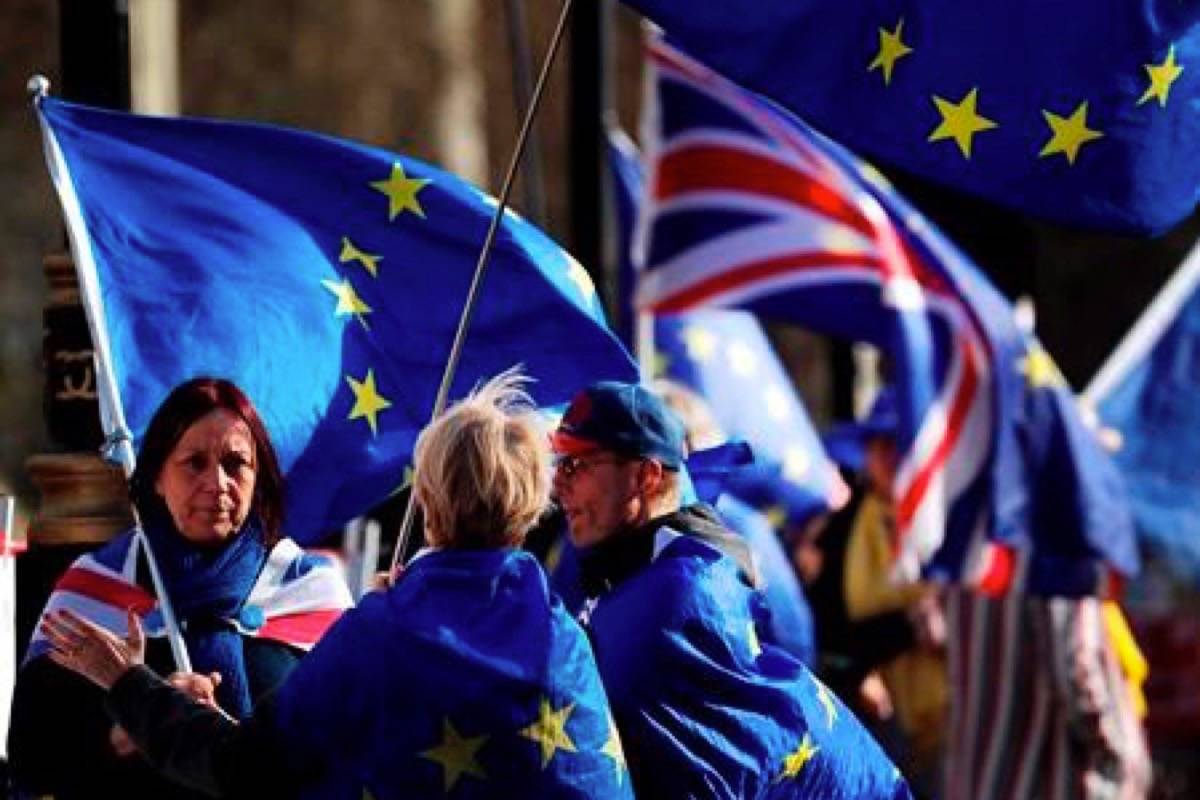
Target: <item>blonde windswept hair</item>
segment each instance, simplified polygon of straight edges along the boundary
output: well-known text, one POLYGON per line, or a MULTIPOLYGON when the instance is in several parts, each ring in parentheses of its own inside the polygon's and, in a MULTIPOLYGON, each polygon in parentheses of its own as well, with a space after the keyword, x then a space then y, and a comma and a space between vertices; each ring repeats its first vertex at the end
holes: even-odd
POLYGON ((432 546, 470 549, 519 546, 550 502, 550 456, 547 434, 541 417, 524 387, 530 380, 516 366, 482 384, 422 430, 415 447, 414 495, 424 513, 427 543, 432 546))

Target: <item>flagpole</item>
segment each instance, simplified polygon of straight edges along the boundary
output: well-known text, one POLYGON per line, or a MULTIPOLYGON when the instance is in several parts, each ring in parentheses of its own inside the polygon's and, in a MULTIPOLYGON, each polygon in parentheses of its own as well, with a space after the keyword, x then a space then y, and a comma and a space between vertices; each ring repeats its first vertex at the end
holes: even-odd
MULTIPOLYGON (((502 186, 498 201, 480 252, 431 415, 431 421, 437 419, 444 411, 477 301, 479 290, 485 275, 499 226, 507 210, 513 183, 543 96, 550 70, 561 44, 574 0, 564 0, 560 15, 537 81, 531 101, 526 111, 502 186)), ((394 575, 400 559, 407 546, 415 515, 415 493, 410 493, 388 574, 394 575)))
POLYGON ((1161 337, 1200 282, 1200 242, 1198 242, 1158 295, 1154 298, 1098 371, 1082 394, 1082 399, 1094 409, 1131 370, 1144 359, 1161 337))
MULTIPOLYGON (((124 417, 123 407, 112 364, 105 314, 100 295, 98 276, 81 208, 61 148, 40 110, 40 104, 49 92, 49 82, 44 76, 36 75, 28 81, 27 89, 31 95, 42 132, 46 162, 61 202, 71 250, 80 286, 80 294, 93 344, 97 392, 105 440, 100 451, 105 460, 121 466, 127 479, 132 475, 136 462, 131 435, 124 417)), ((132 510, 135 524, 135 546, 140 546, 145 555, 153 586, 162 614, 167 637, 178 672, 191 672, 191 662, 159 569, 135 506, 132 510)))

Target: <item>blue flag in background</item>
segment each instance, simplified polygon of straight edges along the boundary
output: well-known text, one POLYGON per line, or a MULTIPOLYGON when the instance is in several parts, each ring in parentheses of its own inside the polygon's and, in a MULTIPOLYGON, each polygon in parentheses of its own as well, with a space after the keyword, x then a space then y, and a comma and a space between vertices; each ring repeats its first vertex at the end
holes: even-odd
POLYGON ((1164 566, 1193 585, 1200 585, 1200 403, 1200 290, 1200 257, 1193 253, 1147 310, 1086 391, 1085 397, 1096 406, 1102 423, 1118 433, 1114 458, 1129 488, 1133 513, 1142 541, 1164 566))
POLYGON ((1012 306, 987 281, 983 274, 868 166, 789 115, 716 74, 678 50, 656 39, 648 46, 655 77, 649 192, 642 218, 646 267, 640 275, 639 303, 648 310, 678 312, 706 308, 739 308, 876 345, 890 356, 897 401, 898 468, 893 489, 897 526, 894 548, 900 574, 913 579, 918 573, 997 591, 1017 585, 1038 593, 1075 595, 1096 592, 1113 573, 1131 576, 1139 567, 1132 523, 1119 474, 1083 422, 1069 388, 1042 345, 1017 325, 1012 306))
POLYGON ((1046 3, 1033 0, 872 0, 868 2, 829 2, 825 0, 625 0, 652 19, 689 52, 736 81, 775 100, 850 149, 952 187, 998 201, 1023 212, 1066 223, 1123 231, 1162 231, 1194 210, 1200 191, 1200 118, 1194 108, 1200 93, 1200 5, 1176 0, 1101 0, 1046 3))
MULTIPOLYGON (((70 224, 74 245, 87 248, 95 265, 103 329, 111 343, 112 363, 129 427, 137 437, 170 388, 199 373, 227 377, 247 392, 267 424, 288 480, 288 534, 309 542, 378 503, 401 485, 417 431, 427 423, 495 201, 475 187, 437 168, 371 147, 295 130, 245 123, 136 116, 43 99, 39 105, 52 150, 59 148, 63 164, 52 168, 66 207, 77 201, 82 214, 70 224)), ((542 405, 566 402, 583 385, 600 378, 636 380, 635 366, 605 324, 597 297, 584 269, 535 227, 511 213, 503 220, 451 393, 459 397, 478 381, 519 363, 536 379, 531 392, 542 405)))

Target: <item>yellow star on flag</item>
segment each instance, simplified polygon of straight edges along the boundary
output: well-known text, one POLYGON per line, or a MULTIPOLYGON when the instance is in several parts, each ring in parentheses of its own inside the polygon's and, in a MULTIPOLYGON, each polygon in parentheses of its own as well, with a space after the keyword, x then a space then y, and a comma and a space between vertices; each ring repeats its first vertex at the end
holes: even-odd
POLYGON ((336 316, 354 315, 364 328, 368 328, 364 315, 372 312, 371 308, 361 300, 350 283, 345 280, 339 282, 325 279, 321 281, 322 285, 339 300, 334 312, 336 316))
POLYGON ((608 736, 600 752, 613 760, 617 773, 617 779, 618 785, 623 782, 625 772, 627 768, 627 764, 615 722, 610 711, 608 715, 608 736))
POLYGON ((481 780, 486 780, 487 776, 476 760, 475 755, 488 739, 486 735, 475 737, 463 737, 455 729, 447 717, 443 722, 443 732, 442 741, 437 747, 424 751, 420 755, 439 764, 443 768, 444 790, 448 795, 462 775, 470 775, 481 780))
POLYGON ((756 372, 758 360, 753 348, 743 341, 736 340, 729 343, 726 348, 726 357, 732 371, 736 374, 743 377, 750 377, 756 372))
POLYGON ((595 288, 590 276, 582 265, 577 261, 571 258, 568 269, 568 277, 579 289, 581 294, 586 302, 590 304, 595 293, 595 288))
POLYGON ((779 386, 774 384, 767 387, 764 393, 764 399, 768 416, 772 419, 778 421, 786 420, 790 415, 791 409, 787 392, 779 386))
POLYGON ((763 652, 756 629, 752 620, 746 623, 747 631, 747 641, 750 652, 753 658, 757 659, 763 652))
POLYGON ((801 447, 793 445, 786 452, 784 456, 783 471, 784 477, 795 483, 802 483, 806 477, 811 466, 811 459, 808 453, 801 447))
POLYGON ((393 220, 402 212, 407 210, 423 218, 425 214, 418 198, 418 193, 431 181, 427 179, 412 179, 408 178, 401 163, 397 162, 393 164, 391 174, 387 179, 371 182, 370 186, 388 197, 389 202, 388 217, 389 221, 393 220))
POLYGON ((930 134, 928 141, 932 142, 952 138, 957 144, 964 158, 970 159, 973 137, 977 133, 998 127, 995 122, 977 113, 978 88, 972 88, 962 100, 957 103, 953 103, 935 95, 932 99, 942 119, 937 128, 930 134))
POLYGON ((365 378, 360 382, 347 375, 346 379, 355 397, 355 403, 348 416, 350 420, 366 417, 373 435, 377 435, 377 415, 393 404, 377 392, 373 370, 368 369, 365 378))
POLYGON ((832 729, 838 715, 836 704, 829 689, 814 676, 810 672, 809 677, 816 687, 818 699, 826 711, 828 729, 832 729))
POLYGON ((719 342, 717 335, 711 331, 698 325, 690 325, 681 333, 690 359, 699 362, 705 362, 716 352, 719 342))
POLYGON ((548 698, 543 697, 540 701, 539 717, 535 722, 520 731, 521 735, 540 744, 542 768, 546 767, 555 754, 560 749, 576 753, 576 748, 566 731, 566 724, 575 707, 574 703, 554 711, 548 698))
POLYGON ((378 262, 383 260, 383 256, 368 253, 355 246, 348 237, 343 236, 341 242, 342 247, 339 257, 339 263, 344 263, 355 261, 361 264, 373 278, 378 276, 378 262))
POLYGON ((1039 158, 1058 153, 1064 154, 1070 164, 1074 164, 1080 148, 1083 144, 1103 137, 1104 133, 1088 128, 1086 117, 1089 104, 1084 100, 1069 117, 1062 117, 1046 110, 1042 112, 1052 131, 1052 135, 1039 154, 1039 158))
POLYGON ((788 519, 787 510, 781 505, 776 504, 763 509, 762 512, 768 523, 774 529, 778 531, 782 530, 788 519))
POLYGON ((655 348, 652 358, 651 367, 651 373, 653 377, 662 377, 667 375, 671 362, 670 356, 665 352, 655 348))
POLYGON ((1028 386, 1035 389, 1059 386, 1065 386, 1066 382, 1051 356, 1039 345, 1034 345, 1020 361, 1018 367, 1019 371, 1026 376, 1028 386))
POLYGON ((775 782, 798 777, 806 764, 814 758, 819 749, 812 742, 809 734, 805 733, 801 742, 797 749, 785 758, 782 772, 775 782))
POLYGON ((873 60, 869 66, 867 71, 881 70, 885 84, 889 86, 894 66, 898 60, 912 53, 912 49, 902 41, 902 33, 904 22, 902 17, 897 24, 894 31, 889 31, 882 27, 878 29, 879 35, 879 49, 873 60))
POLYGON ((1149 85, 1144 93, 1137 102, 1137 105, 1142 105, 1152 99, 1157 99, 1161 108, 1165 107, 1172 84, 1181 74, 1184 68, 1175 62, 1175 48, 1172 44, 1162 65, 1152 64, 1143 65, 1149 76, 1149 85))

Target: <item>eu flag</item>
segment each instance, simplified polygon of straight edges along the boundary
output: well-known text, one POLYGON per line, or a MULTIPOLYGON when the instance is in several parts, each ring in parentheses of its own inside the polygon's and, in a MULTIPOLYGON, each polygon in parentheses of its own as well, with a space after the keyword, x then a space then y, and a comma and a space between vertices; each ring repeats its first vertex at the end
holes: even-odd
POLYGON ((1085 398, 1096 406, 1102 424, 1116 431, 1114 458, 1128 485, 1134 517, 1141 538, 1151 552, 1178 577, 1200 586, 1200 407, 1196 403, 1200 377, 1200 255, 1193 253, 1147 310, 1086 391, 1085 398))
MULTIPOLYGON (((81 275, 83 288, 96 287, 92 332, 111 343, 111 362, 130 429, 139 436, 159 403, 176 384, 199 373, 227 377, 247 392, 265 419, 288 479, 289 534, 301 540, 313 540, 380 501, 400 486, 417 432, 427 422, 495 201, 465 181, 431 166, 367 146, 301 131, 246 123, 137 116, 44 99, 39 102, 48 151, 81 271, 94 262, 95 273, 81 275)), ((450 396, 460 396, 478 381, 519 363, 536 379, 532 394, 544 405, 566 402, 580 386, 599 378, 637 379, 633 362, 605 325, 600 305, 584 268, 541 232, 510 211, 503 220, 450 396)))
POLYGON ((897 398, 899 464, 893 489, 896 506, 898 570, 910 578, 919 573, 999 590, 1017 584, 1037 592, 1074 595, 1094 592, 1113 572, 1131 576, 1139 564, 1121 476, 1085 426, 1067 384, 1040 343, 1017 325, 1012 307, 973 265, 868 166, 783 111, 738 87, 676 49, 655 40, 648 51, 655 71, 650 201, 642 216, 646 263, 639 286, 640 303, 658 312, 733 306, 796 322, 824 332, 874 343, 890 355, 897 398))
POLYGON ((772 98, 850 149, 957 189, 981 195, 1027 213, 1070 224, 1122 231, 1162 231, 1193 211, 1200 193, 1200 119, 1194 109, 1200 93, 1200 5, 1176 0, 1071 0, 1049 3, 1032 0, 874 0, 867 2, 829 2, 825 0, 626 0, 656 22, 689 52, 748 88, 772 98))
POLYGON ((418 556, 391 590, 372 593, 343 617, 281 687, 272 720, 296 771, 312 788, 309 797, 389 800, 403 798, 558 798, 576 800, 616 800, 633 797, 623 751, 588 640, 547 587, 542 569, 530 554, 508 550, 463 551, 445 550, 418 556))

